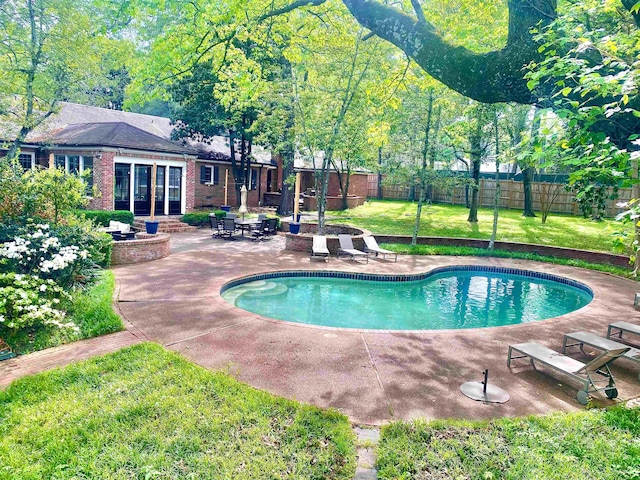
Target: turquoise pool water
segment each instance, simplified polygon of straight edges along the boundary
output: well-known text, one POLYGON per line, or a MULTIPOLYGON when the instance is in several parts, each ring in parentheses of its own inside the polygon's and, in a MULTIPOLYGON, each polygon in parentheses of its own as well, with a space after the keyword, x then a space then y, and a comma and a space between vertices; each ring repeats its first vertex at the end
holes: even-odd
POLYGON ((301 276, 261 275, 244 283, 223 289, 222 297, 237 307, 266 317, 300 323, 345 328, 405 330, 478 328, 526 323, 559 316, 578 309, 588 304, 594 298, 588 287, 562 278, 522 271, 487 271, 470 266, 464 269, 449 270, 423 275, 419 279, 351 274, 351 278, 333 278, 330 272, 290 272, 301 276))

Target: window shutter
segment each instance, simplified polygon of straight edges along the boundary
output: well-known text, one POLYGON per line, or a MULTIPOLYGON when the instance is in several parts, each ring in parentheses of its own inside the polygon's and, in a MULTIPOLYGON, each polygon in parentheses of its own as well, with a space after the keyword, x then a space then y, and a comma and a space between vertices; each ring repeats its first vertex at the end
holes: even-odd
POLYGON ((216 166, 213 166, 213 181, 214 185, 218 185, 219 183, 219 168, 216 164, 216 166))
POLYGON ((206 182, 206 178, 207 168, 205 165, 201 165, 200 174, 200 184, 205 184, 206 182))

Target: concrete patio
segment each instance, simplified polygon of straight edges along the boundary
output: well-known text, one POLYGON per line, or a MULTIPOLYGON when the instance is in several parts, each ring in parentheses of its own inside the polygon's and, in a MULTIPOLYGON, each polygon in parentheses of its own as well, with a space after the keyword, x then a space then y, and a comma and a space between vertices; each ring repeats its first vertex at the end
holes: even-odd
MULTIPOLYGON (((589 329, 604 336, 608 322, 620 320, 639 322, 640 314, 632 308, 637 283, 617 277, 585 270, 527 261, 462 257, 400 256, 396 264, 374 259, 367 265, 333 258, 327 263, 310 261, 307 255, 284 250, 284 239, 277 236, 266 242, 228 241, 211 238, 208 229, 196 232, 172 234, 172 254, 167 258, 147 263, 114 268, 119 288, 117 305, 122 315, 147 337, 177 351, 206 368, 226 370, 241 381, 275 394, 320 406, 339 409, 357 423, 378 424, 393 419, 428 418, 488 418, 575 410, 582 408, 575 399, 577 386, 536 371, 521 360, 511 371, 506 367, 507 345, 527 341, 537 341, 560 351, 564 332, 589 329), (235 308, 220 298, 220 287, 232 278, 275 270, 318 269, 380 273, 419 273, 440 266, 462 264, 489 265, 521 268, 551 273, 580 281, 590 286, 596 295, 591 304, 577 312, 553 319, 521 325, 494 328, 411 333, 344 330, 295 324, 272 320, 235 308), (480 379, 485 368, 490 369, 490 382, 507 390, 512 399, 504 404, 485 404, 468 399, 459 390, 461 382, 480 379)), ((639 366, 621 359, 613 368, 620 394, 617 402, 640 396, 639 366)), ((593 397, 597 404, 613 404, 602 393, 593 397)), ((577 352, 575 358, 588 361, 577 352)))

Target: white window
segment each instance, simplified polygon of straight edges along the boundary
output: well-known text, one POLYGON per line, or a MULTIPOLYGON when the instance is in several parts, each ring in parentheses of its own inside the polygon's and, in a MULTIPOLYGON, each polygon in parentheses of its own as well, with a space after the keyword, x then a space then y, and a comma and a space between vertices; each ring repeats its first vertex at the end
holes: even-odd
POLYGON ((33 153, 20 153, 18 157, 18 160, 22 167, 25 171, 32 170, 34 167, 35 162, 34 160, 35 154, 33 153))
POLYGON ((64 168, 67 173, 76 174, 84 172, 86 170, 90 170, 90 174, 86 180, 88 189, 89 192, 93 186, 93 169, 94 157, 85 155, 55 155, 54 160, 54 164, 56 168, 64 168))
POLYGON ((219 167, 216 165, 211 166, 207 165, 201 165, 200 172, 200 183, 208 185, 219 185, 219 167))

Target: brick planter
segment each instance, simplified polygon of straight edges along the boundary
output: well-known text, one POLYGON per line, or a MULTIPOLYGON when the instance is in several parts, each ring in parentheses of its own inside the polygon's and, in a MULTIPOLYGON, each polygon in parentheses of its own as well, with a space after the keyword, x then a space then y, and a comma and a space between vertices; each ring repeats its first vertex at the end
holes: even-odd
MULTIPOLYGON (((285 232, 286 241, 285 248, 286 250, 310 253, 312 248, 312 237, 317 231, 317 223, 302 223, 300 226, 300 234, 294 234, 288 233, 288 228, 289 222, 283 221, 281 226, 285 232)), ((325 231, 327 238, 327 247, 331 254, 336 254, 339 247, 338 234, 348 234, 352 236, 355 249, 363 249, 364 245, 363 236, 372 235, 369 231, 345 225, 325 225, 325 231)))
POLYGON ((149 235, 142 233, 138 233, 135 240, 119 241, 114 241, 111 259, 111 265, 120 265, 131 264, 155 260, 169 256, 170 252, 170 235, 161 233, 156 235, 149 235))

